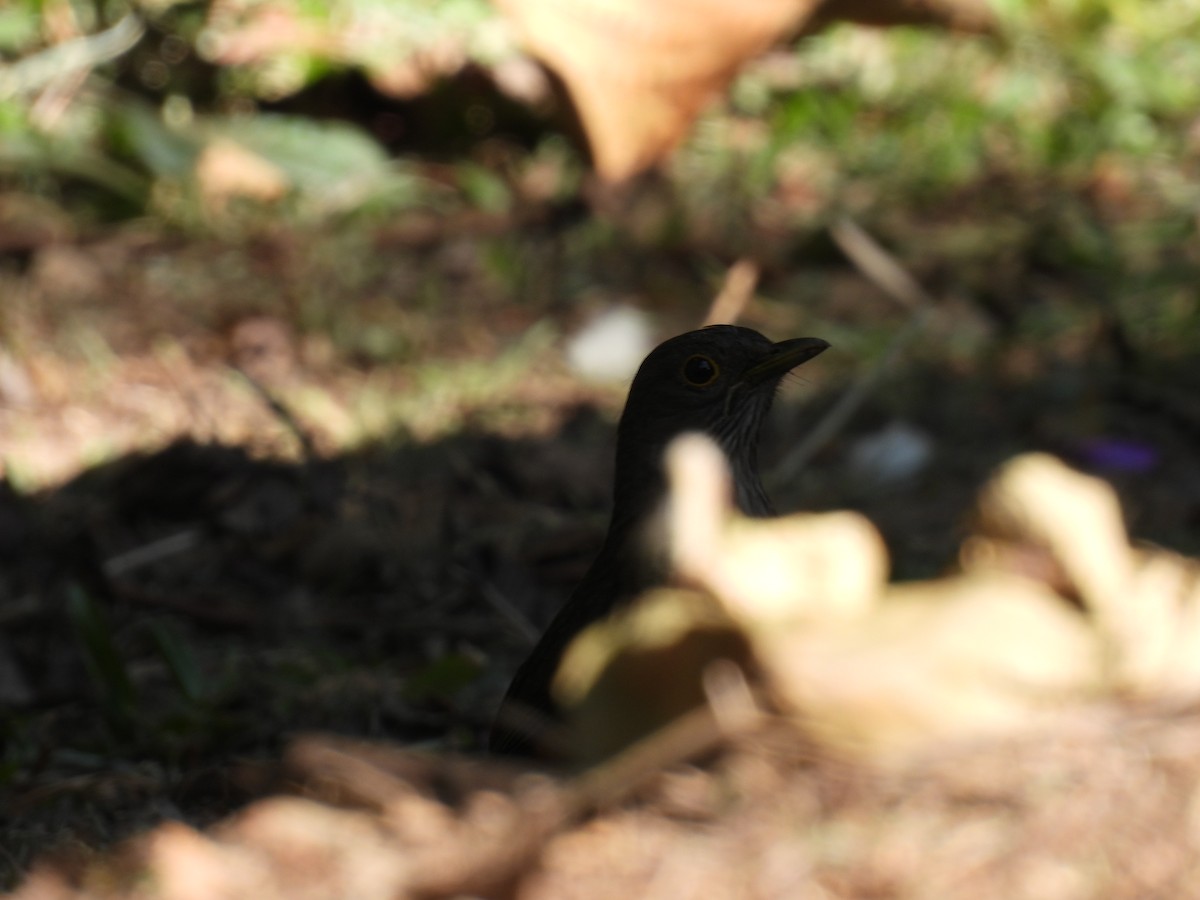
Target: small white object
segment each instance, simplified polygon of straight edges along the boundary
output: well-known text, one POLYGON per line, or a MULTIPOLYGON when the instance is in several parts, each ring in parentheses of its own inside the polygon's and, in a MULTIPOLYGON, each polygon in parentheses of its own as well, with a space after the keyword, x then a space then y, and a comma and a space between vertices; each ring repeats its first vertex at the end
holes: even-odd
POLYGON ((895 485, 916 476, 928 465, 932 458, 934 449, 933 440, 923 431, 905 422, 897 420, 890 423, 883 428, 856 441, 850 450, 849 461, 850 467, 857 477, 881 485, 895 485))
POLYGON ((612 307, 595 317, 569 340, 566 349, 566 359, 572 370, 585 379, 600 381, 630 380, 642 361, 652 348, 651 328, 647 315, 634 307, 621 305, 612 307))
POLYGON ((36 389, 27 371, 16 358, 5 351, 0 349, 0 404, 15 407, 24 407, 33 405, 37 398, 36 389))

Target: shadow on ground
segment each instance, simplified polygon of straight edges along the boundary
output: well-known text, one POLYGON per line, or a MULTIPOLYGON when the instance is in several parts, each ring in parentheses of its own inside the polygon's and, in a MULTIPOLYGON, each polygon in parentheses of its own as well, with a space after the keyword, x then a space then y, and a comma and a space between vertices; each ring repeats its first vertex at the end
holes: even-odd
MULTIPOLYGON (((583 572, 603 535, 610 487, 613 424, 587 406, 568 410, 556 435, 516 440, 470 429, 427 446, 392 439, 341 457, 291 464, 254 460, 241 448, 182 443, 92 469, 56 491, 23 497, 0 483, 0 679, 5 747, 0 806, 10 811, 0 827, 5 884, 46 848, 98 847, 168 817, 205 825, 274 785, 270 764, 289 735, 318 730, 470 751, 477 748, 497 698, 528 645, 527 627, 543 625, 583 572)), ((1145 383, 1089 371, 1066 370, 1023 385, 915 369, 889 382, 801 474, 774 491, 781 510, 857 507, 879 524, 890 544, 897 578, 925 577, 947 567, 972 495, 997 462, 1025 449, 1048 449, 1112 479, 1123 496, 1133 534, 1195 554, 1200 548, 1200 415, 1176 393, 1151 386, 1187 384, 1182 365, 1145 383), (900 421, 929 440, 930 457, 921 471, 890 480, 854 461, 864 441, 900 421)), ((763 467, 769 471, 836 399, 833 393, 781 404, 766 436, 763 467)))

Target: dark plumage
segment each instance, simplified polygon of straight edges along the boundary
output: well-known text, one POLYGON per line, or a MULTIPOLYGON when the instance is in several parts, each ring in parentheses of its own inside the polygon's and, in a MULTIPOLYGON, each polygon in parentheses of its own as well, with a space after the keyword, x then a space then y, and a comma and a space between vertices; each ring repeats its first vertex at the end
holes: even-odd
POLYGON ((667 490, 662 454, 671 440, 684 432, 701 431, 716 440, 730 461, 737 505, 747 516, 770 516, 773 511, 757 472, 758 435, 782 376, 829 346, 818 338, 800 338, 774 343, 754 330, 718 324, 674 337, 660 345, 646 357, 633 381, 618 428, 612 516, 605 541, 595 561, 513 678, 488 741, 491 752, 527 755, 537 749, 536 735, 514 723, 552 720, 557 715, 549 687, 567 644, 585 627, 668 579, 661 538, 655 540, 652 525, 667 490))

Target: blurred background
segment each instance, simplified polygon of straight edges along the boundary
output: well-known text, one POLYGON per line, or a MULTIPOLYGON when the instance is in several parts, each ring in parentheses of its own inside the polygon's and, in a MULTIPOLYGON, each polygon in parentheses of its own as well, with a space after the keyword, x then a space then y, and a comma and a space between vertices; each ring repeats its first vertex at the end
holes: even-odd
POLYGON ((207 823, 263 789, 253 769, 297 730, 320 729, 473 750, 515 663, 588 564, 606 525, 613 429, 632 371, 656 341, 712 319, 737 321, 774 337, 817 335, 834 346, 784 385, 763 460, 780 509, 861 508, 885 531, 896 578, 930 577, 949 566, 974 491, 998 462, 1023 449, 1049 449, 1118 486, 1135 536, 1195 554, 1200 548, 1200 1, 996 0, 989 3, 768 3, 738 31, 702 0, 663 3, 660 22, 597 15, 588 3, 451 0, 215 0, 211 2, 12 0, 0 8, 0 740, 0 885, 46 848, 98 847, 164 817, 207 823), (675 13, 691 23, 683 58, 670 57, 675 13))

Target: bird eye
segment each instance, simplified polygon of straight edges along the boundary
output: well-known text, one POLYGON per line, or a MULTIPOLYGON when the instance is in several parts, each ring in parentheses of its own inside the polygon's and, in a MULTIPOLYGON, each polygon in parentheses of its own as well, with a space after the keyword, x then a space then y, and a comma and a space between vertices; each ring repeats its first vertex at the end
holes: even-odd
POLYGON ((712 384, 719 376, 720 370, 716 363, 708 357, 701 355, 693 355, 684 362, 683 371, 684 377, 689 384, 698 387, 706 387, 712 384))

